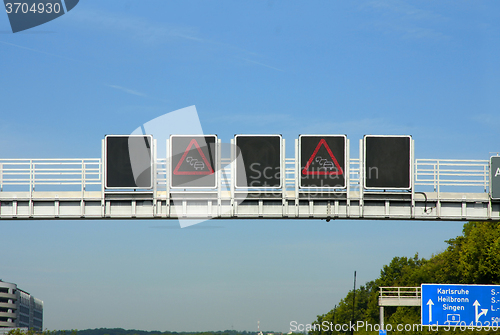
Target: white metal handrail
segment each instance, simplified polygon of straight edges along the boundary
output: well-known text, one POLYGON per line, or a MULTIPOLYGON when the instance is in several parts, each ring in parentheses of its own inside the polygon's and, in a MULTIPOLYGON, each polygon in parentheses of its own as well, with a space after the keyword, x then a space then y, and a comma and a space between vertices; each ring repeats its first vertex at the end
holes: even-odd
POLYGON ((421 287, 379 287, 379 297, 386 298, 392 298, 396 299, 407 298, 420 298, 421 296, 421 287))
POLYGON ((360 185, 361 174, 360 173, 360 160, 357 158, 351 158, 350 161, 350 168, 349 166, 350 174, 349 178, 350 182, 350 186, 353 188, 359 187, 360 185))
POLYGON ((485 160, 453 160, 447 159, 443 160, 421 159, 415 160, 415 186, 433 186, 434 190, 439 192, 441 186, 464 186, 481 187, 485 193, 489 185, 489 161, 485 160))
MULTIPOLYGON (((83 159, 76 158, 72 159, 0 159, 0 191, 4 191, 5 186, 29 186, 32 191, 37 185, 52 186, 79 185, 83 191, 88 185, 102 185, 102 173, 103 169, 101 159, 87 158, 83 159)), ((440 192, 442 187, 470 187, 481 188, 483 193, 489 190, 489 160, 451 160, 417 159, 414 163, 414 184, 417 191, 422 187, 429 186, 433 187, 435 191, 440 192)), ((298 173, 295 158, 286 158, 284 164, 285 172, 285 189, 290 190, 296 187, 298 173)), ((350 158, 349 163, 349 187, 356 190, 361 184, 361 161, 357 158, 350 158)), ((229 157, 221 159, 222 171, 220 175, 222 188, 226 190, 230 188, 232 177, 232 171, 229 157)), ((163 158, 156 161, 156 181, 158 186, 165 187, 167 182, 168 174, 167 160, 163 158)))
POLYGON ((101 159, 0 159, 0 191, 4 191, 4 186, 29 186, 30 190, 35 190, 37 185, 49 185, 53 186, 70 185, 79 185, 83 191, 88 185, 101 185, 102 181, 101 170, 101 159))

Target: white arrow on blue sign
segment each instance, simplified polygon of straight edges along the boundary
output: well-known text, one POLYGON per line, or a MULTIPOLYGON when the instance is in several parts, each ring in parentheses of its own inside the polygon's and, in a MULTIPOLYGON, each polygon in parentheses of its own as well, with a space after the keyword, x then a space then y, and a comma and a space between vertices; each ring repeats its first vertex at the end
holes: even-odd
POLYGON ((467 285, 445 284, 421 284, 422 297, 421 314, 421 321, 422 325, 455 326, 500 326, 500 285, 467 285))

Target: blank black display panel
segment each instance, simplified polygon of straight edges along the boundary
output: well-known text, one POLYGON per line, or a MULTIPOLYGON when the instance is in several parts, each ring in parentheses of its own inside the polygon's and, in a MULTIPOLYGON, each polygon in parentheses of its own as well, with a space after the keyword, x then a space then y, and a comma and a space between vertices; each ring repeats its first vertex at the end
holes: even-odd
POLYGON ((310 188, 345 188, 345 159, 346 139, 346 135, 327 135, 323 136, 315 135, 302 135, 299 137, 300 155, 300 186, 310 188))
POLYGON ((242 165, 241 160, 237 160, 236 165, 236 187, 243 188, 277 188, 281 187, 281 146, 282 140, 280 135, 251 136, 237 135, 235 140, 237 155, 241 153, 242 165))
POLYGON ((215 135, 199 136, 189 136, 173 135, 171 138, 171 186, 179 188, 216 188, 216 166, 215 162, 216 154, 216 142, 217 138, 215 135))
POLYGON ((411 136, 365 136, 365 146, 364 150, 365 154, 364 175, 366 188, 387 189, 410 189, 410 160, 411 136))
POLYGON ((130 189, 143 188, 147 189, 152 187, 152 173, 151 150, 152 137, 147 135, 144 136, 110 135, 105 137, 105 174, 105 188, 130 189))

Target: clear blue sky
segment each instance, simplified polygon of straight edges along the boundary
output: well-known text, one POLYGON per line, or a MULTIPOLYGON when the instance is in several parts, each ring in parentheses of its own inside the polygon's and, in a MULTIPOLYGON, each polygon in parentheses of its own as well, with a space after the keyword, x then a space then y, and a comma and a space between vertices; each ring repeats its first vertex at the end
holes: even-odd
MULTIPOLYGON (((71 12, 51 22, 16 35, 11 32, 6 14, 0 14, 0 158, 27 158, 100 157, 101 140, 105 134, 127 134, 157 116, 195 104, 205 133, 214 133, 227 143, 235 134, 282 133, 289 146, 299 134, 347 134, 351 142, 351 155, 357 158, 358 140, 365 134, 412 134, 418 158, 450 158, 487 159, 490 152, 500 151, 500 3, 493 1, 412 1, 386 0, 360 1, 114 1, 82 0, 71 12)), ((359 285, 376 278, 382 266, 396 256, 429 256, 446 248, 444 241, 461 233, 462 223, 361 221, 211 221, 183 230, 174 221, 1 221, 0 276, 45 301, 44 326, 49 329, 115 327, 180 331, 223 330, 256 330, 258 319, 263 330, 288 331, 290 322, 309 323, 332 308, 351 289, 353 273, 357 269, 359 285)))

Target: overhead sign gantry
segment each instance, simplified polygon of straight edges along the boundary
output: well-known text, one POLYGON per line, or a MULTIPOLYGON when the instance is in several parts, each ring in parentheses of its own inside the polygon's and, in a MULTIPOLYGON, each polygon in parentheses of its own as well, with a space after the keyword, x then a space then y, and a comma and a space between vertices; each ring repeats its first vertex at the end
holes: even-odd
POLYGON ((349 158, 349 141, 345 135, 301 135, 295 142, 295 157, 285 157, 284 148, 285 140, 279 135, 236 135, 232 149, 224 151, 219 139, 214 135, 173 135, 168 141, 166 160, 157 156, 156 140, 150 135, 108 135, 102 141, 102 158, 79 159, 0 159, 0 219, 159 218, 169 219, 186 218, 243 218, 247 219, 270 218, 327 219, 440 220, 500 220, 500 158, 494 157, 489 160, 457 160, 415 159, 411 136, 385 136, 367 135, 360 143, 360 158, 349 158))

